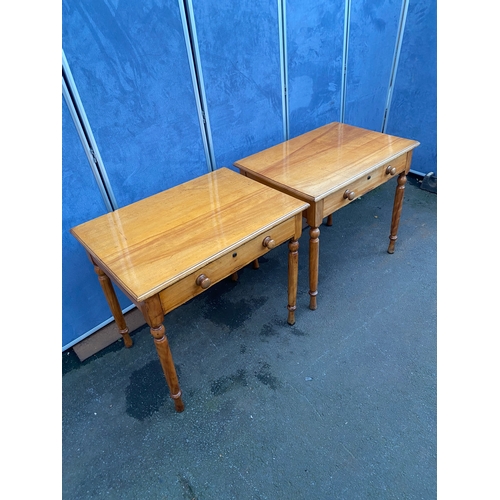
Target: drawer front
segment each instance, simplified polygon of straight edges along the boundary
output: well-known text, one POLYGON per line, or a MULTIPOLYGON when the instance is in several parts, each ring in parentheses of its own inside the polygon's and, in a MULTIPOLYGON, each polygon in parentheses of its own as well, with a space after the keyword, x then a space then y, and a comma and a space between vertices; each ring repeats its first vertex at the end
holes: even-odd
POLYGON ((277 246, 293 237, 296 231, 296 218, 301 218, 299 214, 264 232, 214 261, 201 268, 165 289, 159 294, 163 310, 165 314, 199 294, 209 287, 237 271, 257 258, 271 250, 262 243, 268 237, 272 239, 277 246), (209 282, 200 279, 197 285, 197 279, 202 275, 208 278, 209 282))
POLYGON ((336 192, 326 197, 324 201, 323 212, 323 218, 346 205, 360 196, 372 190, 382 184, 395 177, 405 170, 407 156, 404 154, 389 162, 388 162, 336 192), (350 197, 343 197, 347 190, 350 194, 350 197), (388 169, 395 169, 393 174, 388 173, 388 169))

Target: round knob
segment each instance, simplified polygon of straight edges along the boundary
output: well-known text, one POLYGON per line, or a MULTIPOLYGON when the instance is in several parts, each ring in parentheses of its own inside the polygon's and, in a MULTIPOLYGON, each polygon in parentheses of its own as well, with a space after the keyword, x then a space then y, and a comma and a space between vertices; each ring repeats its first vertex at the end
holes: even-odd
POLYGON ((210 279, 203 274, 202 274, 197 277, 196 282, 197 285, 204 289, 207 289, 211 284, 211 283, 210 279))
POLYGON ((269 236, 268 236, 263 240, 262 244, 263 246, 269 248, 267 249, 271 249, 275 248, 276 244, 274 240, 269 236))
POLYGON ((348 189, 344 192, 343 198, 346 199, 352 200, 356 197, 355 192, 348 189))
POLYGON ((386 169, 386 174, 393 176, 396 172, 396 168, 389 165, 386 169))

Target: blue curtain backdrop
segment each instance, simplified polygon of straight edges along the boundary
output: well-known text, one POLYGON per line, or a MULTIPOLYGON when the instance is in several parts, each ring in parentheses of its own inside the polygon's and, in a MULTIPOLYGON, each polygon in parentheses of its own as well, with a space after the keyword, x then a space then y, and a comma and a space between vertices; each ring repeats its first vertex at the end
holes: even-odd
MULTIPOLYGON (((292 137, 335 120, 379 131, 411 138, 422 143, 415 151, 411 169, 419 173, 436 172, 436 0, 318 0, 312 3, 295 0, 250 0, 209 2, 205 0, 159 0, 103 2, 99 0, 62 0, 62 46, 101 159, 100 167, 119 207, 204 174, 212 168, 231 167, 239 159, 292 137)), ((112 318, 90 263, 68 228, 100 215, 107 209, 72 119, 63 100, 63 239, 63 350, 112 318)), ((131 303, 119 293, 123 308, 131 303)))

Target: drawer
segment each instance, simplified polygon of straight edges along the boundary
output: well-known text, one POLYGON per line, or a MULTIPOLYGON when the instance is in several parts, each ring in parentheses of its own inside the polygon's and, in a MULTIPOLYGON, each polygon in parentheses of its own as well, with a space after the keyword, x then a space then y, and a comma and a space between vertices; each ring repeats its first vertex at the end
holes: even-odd
POLYGON ((382 165, 374 170, 366 174, 362 177, 343 187, 325 198, 323 208, 323 217, 327 216, 337 210, 348 204, 360 196, 372 190, 382 184, 395 177, 405 170, 407 156, 404 154, 395 159, 382 165))
POLYGON ((296 218, 299 222, 302 214, 298 214, 271 229, 261 233, 252 239, 244 243, 239 247, 223 255, 216 260, 200 268, 194 272, 171 285, 159 293, 160 300, 165 314, 199 294, 209 287, 237 271, 257 258, 268 252, 270 248, 266 247, 263 242, 268 238, 274 241, 273 248, 292 238, 296 232, 296 218))

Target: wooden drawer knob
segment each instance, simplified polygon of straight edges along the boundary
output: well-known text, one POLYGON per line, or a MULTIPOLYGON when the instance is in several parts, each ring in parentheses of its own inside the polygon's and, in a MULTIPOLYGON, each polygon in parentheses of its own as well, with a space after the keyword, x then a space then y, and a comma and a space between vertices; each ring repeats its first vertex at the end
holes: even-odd
POLYGON ((389 175, 394 176, 396 172, 396 168, 389 165, 386 169, 386 174, 389 175))
POLYGON ((267 249, 271 249, 275 248, 276 244, 274 240, 269 236, 266 236, 262 243, 263 246, 269 248, 267 249))
POLYGON ((344 192, 343 198, 346 199, 352 200, 356 197, 355 192, 348 189, 344 192))
POLYGON ((202 289, 207 289, 211 284, 211 283, 210 279, 203 274, 202 274, 198 276, 196 280, 196 283, 199 287, 200 285, 202 289))

